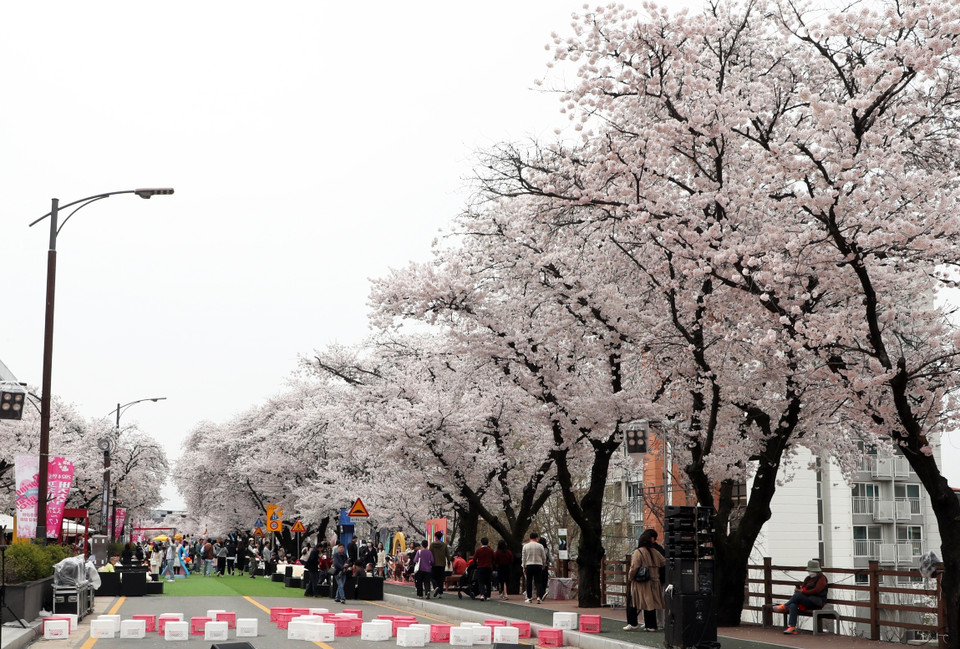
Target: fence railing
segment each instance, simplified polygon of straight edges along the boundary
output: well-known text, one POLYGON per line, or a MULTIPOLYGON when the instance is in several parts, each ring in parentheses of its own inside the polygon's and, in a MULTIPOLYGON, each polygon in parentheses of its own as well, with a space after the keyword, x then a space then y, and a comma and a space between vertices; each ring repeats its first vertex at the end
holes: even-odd
POLYGON ((610 560, 603 558, 601 566, 601 606, 618 608, 626 606, 627 586, 627 574, 630 563, 626 560, 610 560))
MULTIPOLYGON (((840 621, 862 626, 860 634, 875 640, 907 631, 914 631, 929 638, 936 636, 940 649, 945 647, 946 627, 942 601, 939 597, 942 568, 938 568, 929 587, 924 582, 914 582, 921 577, 918 570, 882 570, 878 561, 871 560, 867 568, 822 568, 830 583, 828 602, 838 610, 840 621), (889 578, 895 583, 885 583, 885 578, 889 578)), ((773 605, 789 599, 807 571, 805 566, 774 566, 770 558, 765 558, 762 565, 749 565, 744 610, 757 612, 764 626, 773 626, 773 605)), ((601 574, 601 606, 625 606, 629 562, 603 559, 601 574)))
MULTIPOLYGON (((822 568, 831 585, 827 602, 838 610, 840 622, 863 625, 865 633, 871 640, 882 640, 885 627, 888 633, 916 632, 930 638, 937 635, 939 647, 943 647, 946 632, 941 600, 938 596, 942 569, 936 571, 932 588, 916 582, 912 588, 904 584, 920 577, 918 570, 892 570, 880 569, 879 561, 870 561, 868 568, 822 568), (885 583, 884 577, 894 578, 895 584, 885 583), (849 583, 843 579, 858 579, 862 581, 849 583)), ((766 557, 762 565, 749 565, 745 610, 758 612, 765 627, 773 624, 773 605, 789 598, 806 571, 805 566, 776 566, 766 557), (790 575, 797 574, 795 579, 774 578, 774 575, 790 575)))

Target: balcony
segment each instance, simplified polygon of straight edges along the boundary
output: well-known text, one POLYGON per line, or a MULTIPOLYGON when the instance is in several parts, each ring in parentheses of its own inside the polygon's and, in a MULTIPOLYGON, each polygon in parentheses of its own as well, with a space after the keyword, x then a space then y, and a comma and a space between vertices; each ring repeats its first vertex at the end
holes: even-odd
POLYGON ((879 546, 883 543, 879 540, 854 540, 854 556, 860 558, 877 559, 880 553, 879 546))
POLYGON ((876 501, 873 514, 874 521, 879 522, 894 522, 896 519, 896 509, 894 501, 876 501))
POLYGON ((890 564, 897 565, 897 548, 896 544, 888 543, 879 543, 879 557, 878 559, 881 564, 890 564))
POLYGON ((900 513, 901 507, 906 508, 910 513, 901 518, 905 519, 911 516, 919 515, 922 513, 921 504, 921 498, 897 498, 897 503, 898 519, 901 519, 900 513))
POLYGON ((923 542, 918 540, 916 541, 901 541, 897 543, 896 548, 898 562, 901 564, 910 564, 919 559, 923 553, 923 542))
POLYGON ((870 515, 874 514, 877 500, 876 498, 861 497, 854 497, 852 500, 852 514, 863 514, 870 515))
MULTIPOLYGON (((912 501, 909 499, 897 499, 895 502, 895 513, 897 521, 909 521, 914 514, 912 501)), ((919 501, 916 499, 917 509, 916 513, 919 514, 919 501)))
POLYGON ((906 478, 910 476, 910 468, 909 463, 905 457, 901 456, 885 456, 867 455, 862 458, 860 464, 860 471, 869 472, 872 478, 879 479, 893 479, 906 478))
POLYGON ((876 560, 885 565, 913 565, 923 553, 923 546, 922 541, 901 541, 897 543, 887 543, 877 540, 854 540, 854 558, 876 560))

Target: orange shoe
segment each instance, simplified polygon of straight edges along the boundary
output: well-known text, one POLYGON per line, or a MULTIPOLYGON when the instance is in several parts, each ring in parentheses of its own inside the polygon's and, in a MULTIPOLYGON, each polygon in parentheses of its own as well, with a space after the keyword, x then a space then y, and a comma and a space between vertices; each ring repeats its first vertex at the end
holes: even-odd
POLYGON ((783 632, 783 634, 791 635, 795 635, 799 633, 796 627, 792 626, 788 626, 783 632))
POLYGON ((773 607, 773 612, 783 613, 787 612, 787 608, 786 605, 781 603, 773 607))

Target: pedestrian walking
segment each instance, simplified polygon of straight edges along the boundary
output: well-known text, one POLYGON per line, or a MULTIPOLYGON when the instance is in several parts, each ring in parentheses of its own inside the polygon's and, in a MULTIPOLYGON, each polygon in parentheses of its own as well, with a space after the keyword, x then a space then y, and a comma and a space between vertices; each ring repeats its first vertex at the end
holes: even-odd
POLYGON ((348 572, 347 571, 349 560, 345 550, 344 546, 341 542, 337 547, 332 558, 332 568, 334 572, 334 579, 336 586, 334 601, 341 603, 345 603, 345 597, 344 586, 346 582, 348 572))
POLYGON ((443 532, 438 530, 434 535, 434 541, 430 544, 429 549, 433 558, 433 562, 431 570, 431 575, 434 589, 433 593, 434 597, 439 598, 443 594, 446 567, 449 559, 449 549, 443 538, 443 532))
POLYGON ((543 547, 539 542, 539 533, 531 532, 527 543, 523 545, 521 556, 521 562, 524 568, 526 584, 526 603, 531 603, 534 598, 534 588, 536 588, 538 596, 536 603, 542 603, 545 595, 542 584, 541 577, 546 565, 546 555, 543 547))
POLYGON ((500 540, 497 545, 497 549, 494 554, 495 577, 500 600, 508 600, 507 589, 514 560, 514 556, 504 540, 500 540))
POLYGON ((474 557, 480 589, 481 599, 485 602, 491 595, 492 579, 495 556, 494 551, 489 546, 489 541, 487 537, 481 537, 481 544, 474 553, 474 557))
POLYGON ((429 599, 430 595, 430 583, 432 578, 433 556, 428 547, 427 541, 423 540, 420 547, 414 556, 414 579, 418 598, 429 599))

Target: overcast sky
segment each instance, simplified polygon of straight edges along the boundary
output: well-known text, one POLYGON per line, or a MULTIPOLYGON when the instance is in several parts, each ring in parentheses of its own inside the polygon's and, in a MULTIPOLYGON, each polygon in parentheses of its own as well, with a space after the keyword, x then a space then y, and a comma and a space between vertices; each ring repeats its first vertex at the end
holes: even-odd
MULTIPOLYGON (((582 9, 582 0, 451 2, 329 2, 320 0, 265 3, 192 0, 188 2, 6 2, 0 8, 0 71, 4 100, 0 105, 0 256, 4 286, 0 302, 0 357, 20 380, 40 385, 48 225, 26 226, 49 210, 52 196, 66 203, 92 194, 143 187, 175 187, 176 195, 145 200, 119 195, 83 209, 65 226, 59 237, 53 391, 91 417, 107 415, 118 403, 165 395, 167 401, 134 405, 122 418, 162 440, 174 460, 188 432, 202 419, 222 421, 280 391, 300 355, 333 342, 356 343, 366 335, 368 280, 408 261, 426 259, 433 236, 465 205, 474 152, 499 141, 548 136, 565 121, 554 96, 532 89, 545 70, 551 31, 569 34, 570 14, 582 9)), ((168 506, 178 505, 179 495, 167 488, 168 506)))

